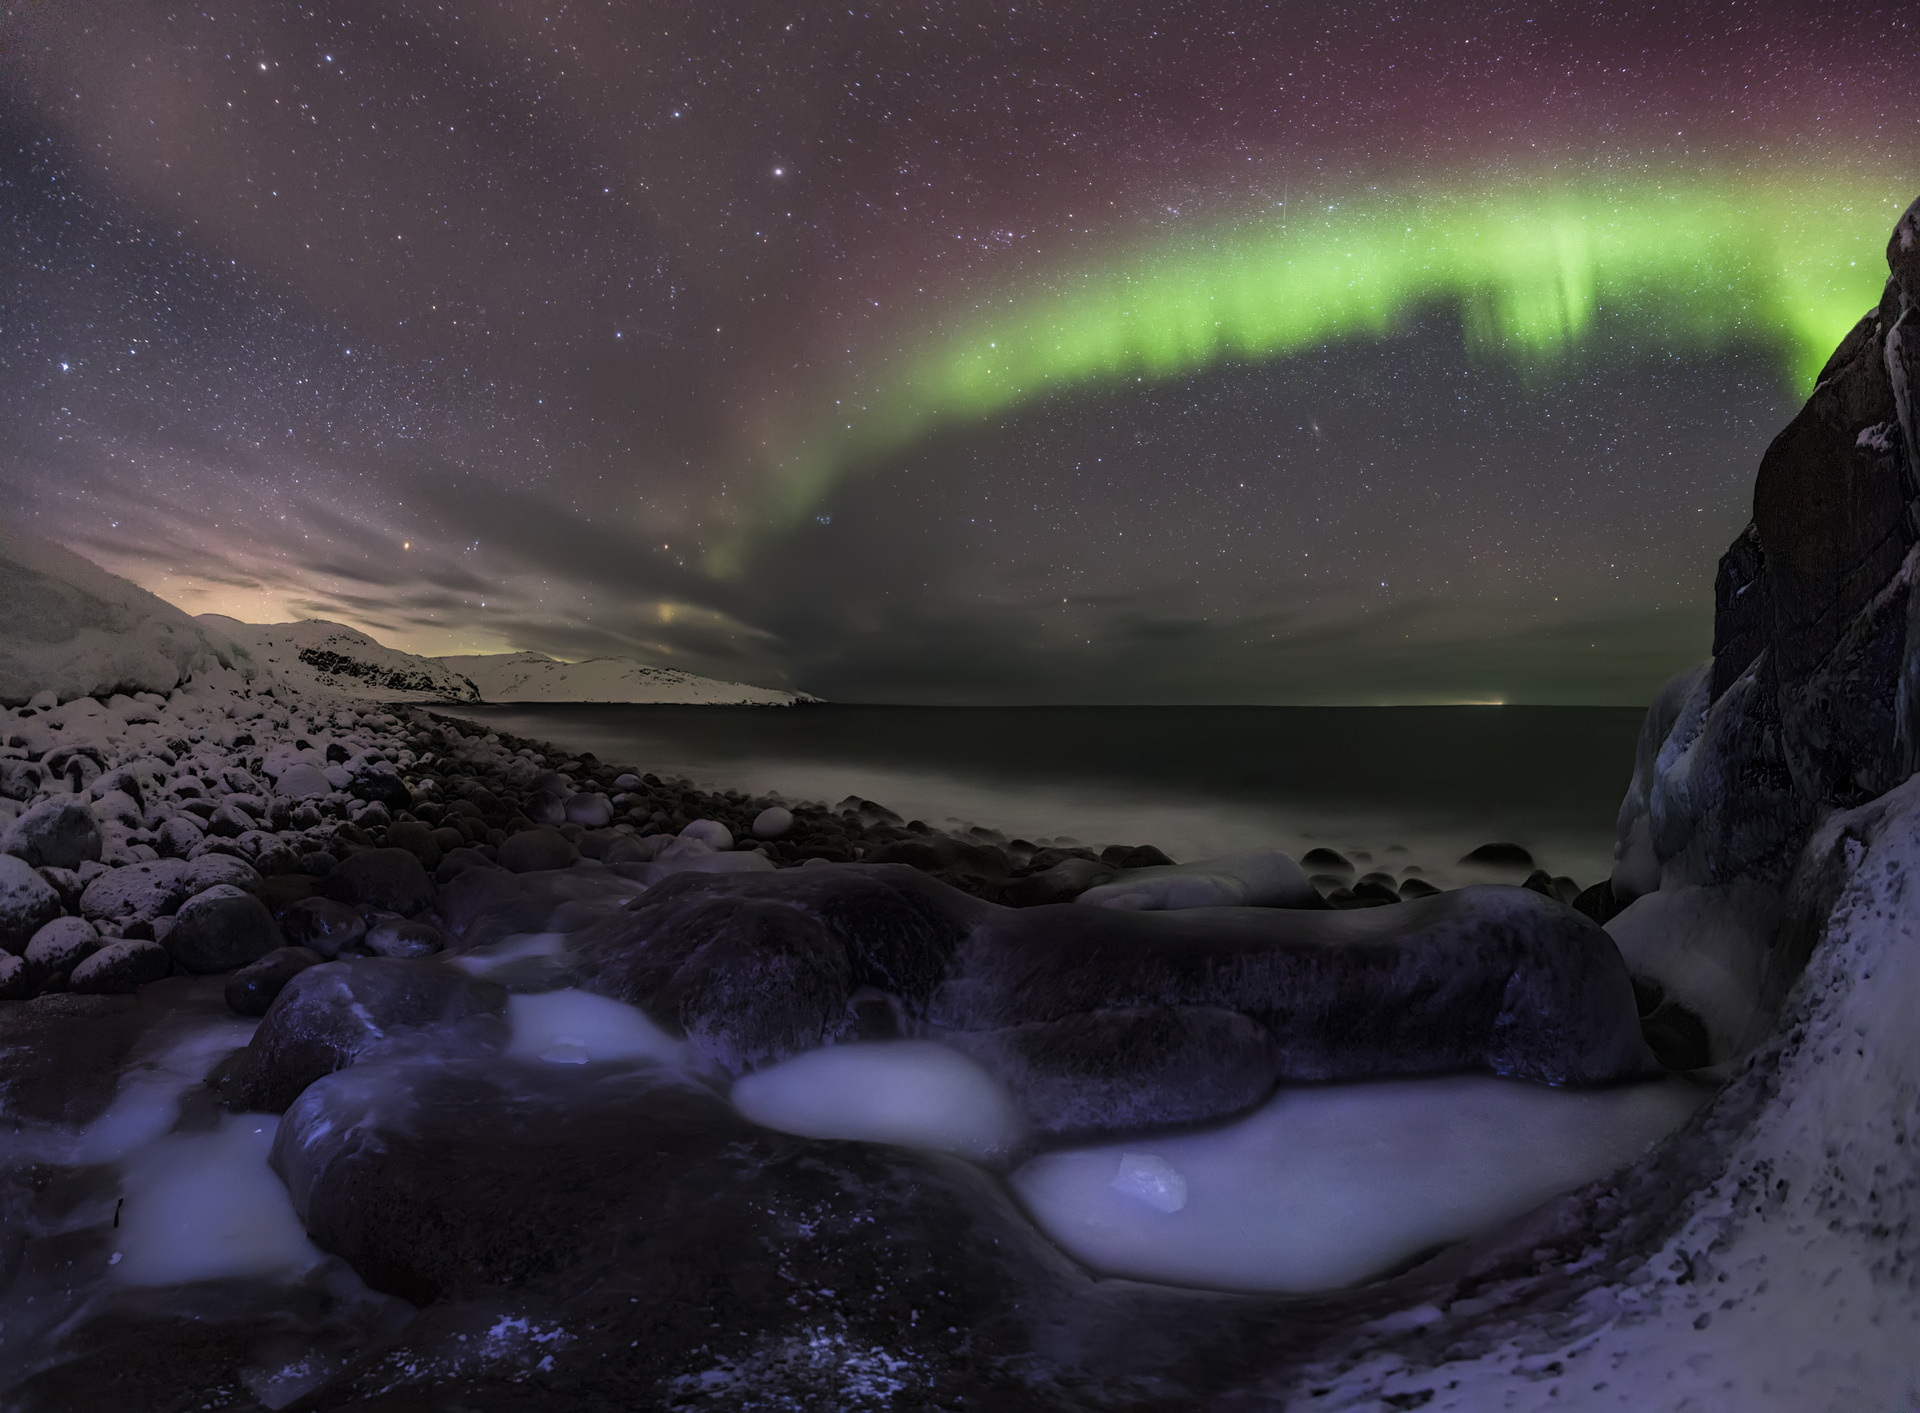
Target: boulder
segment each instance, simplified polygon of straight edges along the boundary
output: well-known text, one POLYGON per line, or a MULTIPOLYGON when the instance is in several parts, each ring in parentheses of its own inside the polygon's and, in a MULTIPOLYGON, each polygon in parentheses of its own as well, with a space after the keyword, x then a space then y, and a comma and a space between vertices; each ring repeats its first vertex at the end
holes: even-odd
POLYGON ((420 821, 403 821, 389 826, 384 839, 384 847, 404 849, 416 856, 424 870, 431 872, 437 868, 442 858, 442 850, 434 835, 436 831, 420 821))
POLYGON ((292 800, 300 800, 318 798, 330 794, 333 788, 319 766, 303 761, 291 765, 282 771, 276 783, 276 795, 292 800))
POLYGON ((364 939, 366 948, 377 956, 405 958, 423 957, 441 951, 446 941, 439 930, 425 923, 396 918, 384 918, 369 926, 364 939))
POLYGON ((603 829, 613 821, 613 810, 606 796, 596 793, 583 793, 572 794, 565 802, 564 815, 566 822, 576 823, 587 829, 603 829))
POLYGON ((77 963, 69 974, 68 990, 83 995, 131 995, 138 987, 166 978, 173 970, 172 958, 166 948, 150 940, 128 939, 107 943, 77 963))
POLYGON ((781 838, 793 827, 794 817, 790 810, 782 806, 771 806, 757 813, 750 826, 750 831, 755 838, 769 840, 781 838))
POLYGON ((280 934, 270 913, 258 898, 232 885, 220 884, 197 893, 180 907, 165 938, 166 950, 184 971, 201 974, 224 972, 248 965, 281 945, 280 934))
POLYGON ((328 898, 315 896, 296 901, 286 906, 277 916, 283 937, 290 946, 309 949, 328 960, 338 957, 343 950, 360 945, 368 928, 359 910, 328 898))
POLYGON ((413 960, 371 958, 348 962, 330 962, 301 970, 288 981, 268 1010, 246 1050, 219 1081, 223 1097, 235 1109, 282 1113, 310 1083, 397 1043, 416 1041, 428 1032, 440 1032, 450 1043, 461 1038, 498 1045, 506 1040, 504 989, 449 967, 413 960))
POLYGON ((83 891, 78 908, 83 916, 94 921, 123 921, 136 919, 146 921, 173 913, 196 889, 189 875, 189 865, 177 859, 165 859, 118 867, 94 879, 83 891))
POLYGON ((29 999, 37 990, 30 967, 23 957, 7 952, 0 952, 0 1001, 16 1001, 29 999))
POLYGON ((101 938, 92 924, 81 918, 61 917, 48 922, 37 931, 26 947, 24 957, 34 989, 53 977, 70 973, 78 963, 101 947, 101 938))
POLYGON ((304 947, 289 946, 276 949, 232 974, 224 989, 224 997, 230 1009, 244 1017, 263 1017, 288 982, 302 971, 323 962, 321 955, 304 947))
POLYGON ((60 895, 51 884, 24 861, 9 854, 0 854, 0 951, 12 954, 22 953, 39 929, 63 913, 60 895))
POLYGON ((580 860, 579 849, 553 828, 536 827, 510 835, 499 847, 497 861, 501 867, 515 873, 524 873, 566 868, 580 860))
POLYGON ((360 850, 338 864, 315 886, 317 894, 357 907, 371 907, 409 917, 433 905, 434 885, 418 858, 404 848, 376 848, 360 850))
POLYGON ((28 809, 0 837, 0 852, 20 857, 35 867, 77 868, 83 862, 100 860, 103 836, 98 821, 84 800, 70 796, 56 796, 28 809))

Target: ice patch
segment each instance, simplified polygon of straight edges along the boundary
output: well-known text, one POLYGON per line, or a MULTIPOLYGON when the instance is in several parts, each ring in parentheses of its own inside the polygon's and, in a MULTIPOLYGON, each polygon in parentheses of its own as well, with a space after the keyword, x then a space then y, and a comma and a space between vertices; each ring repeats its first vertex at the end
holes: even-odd
POLYGON ((81 1164, 112 1162, 167 1133, 177 1120, 180 1094, 200 1081, 218 1060, 228 1052, 246 1046, 258 1024, 258 1020, 220 1019, 194 1028, 165 1048, 147 1056, 124 1074, 109 1107, 80 1132, 69 1160, 81 1164))
POLYGON ((1483 1231, 1617 1168, 1681 1123, 1706 1093, 1679 1080, 1596 1091, 1570 1091, 1475 1076, 1289 1088, 1246 1119, 1220 1129, 1157 1140, 1150 1154, 1110 1144, 1051 1153, 1026 1163, 1011 1183, 1041 1229, 1078 1259, 1111 1275, 1222 1289, 1303 1292, 1336 1288, 1372 1277, 1427 1250, 1483 1231))
POLYGON ((560 1064, 648 1058, 678 1067, 688 1059, 686 1042, 674 1039, 637 1008, 615 1000, 572 988, 536 994, 515 994, 508 998, 507 1017, 511 1030, 508 1053, 560 1064))
POLYGON ((131 1286, 167 1286, 202 1280, 269 1275, 296 1276, 326 1259, 310 1242, 282 1183, 266 1163, 279 1120, 269 1114, 226 1115, 213 1132, 168 1135, 138 1151, 123 1165, 123 1190, 112 1275, 118 1283, 131 1286))
POLYGON ((1121 1155, 1118 1173, 1109 1184, 1114 1190, 1135 1198, 1157 1211, 1170 1214, 1181 1210, 1187 1203, 1188 1191, 1185 1179, 1173 1166, 1155 1155, 1128 1152, 1121 1155))
POLYGON ((744 1117, 762 1126, 808 1137, 854 1139, 934 1149, 984 1161, 1005 1154, 1019 1138, 1023 1123, 1005 1090, 972 1060, 943 1046, 927 1041, 885 1041, 827 1047, 810 1051, 739 1079, 732 1091, 733 1104, 744 1117))
POLYGON ((479 979, 501 979, 494 974, 527 965, 534 970, 540 970, 540 964, 563 956, 567 949, 567 933, 563 932, 512 933, 495 942, 450 959, 448 963, 479 979))

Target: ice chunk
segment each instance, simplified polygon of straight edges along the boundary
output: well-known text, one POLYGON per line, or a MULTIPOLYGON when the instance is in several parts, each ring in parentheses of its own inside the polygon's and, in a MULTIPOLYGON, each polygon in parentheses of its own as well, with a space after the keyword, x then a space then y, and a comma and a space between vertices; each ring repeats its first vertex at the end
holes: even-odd
POLYGON ((744 1117, 766 1127, 810 1137, 855 1139, 934 1149, 983 1160, 1005 1154, 1019 1138, 1022 1124, 1015 1106, 1000 1084, 968 1058, 937 1043, 907 1040, 841 1045, 812 1050, 739 1079, 732 1091, 734 1106, 744 1117))
POLYGON ((1118 1173, 1109 1184, 1113 1189, 1135 1198, 1158 1211, 1169 1214, 1180 1211, 1186 1205, 1188 1194, 1185 1178, 1169 1163, 1155 1155, 1126 1152, 1121 1155, 1118 1173))
POLYGON ((267 1275, 294 1276, 323 1261, 294 1212, 285 1187, 266 1163, 278 1122, 271 1114, 226 1115, 214 1132, 169 1135, 137 1151, 124 1165, 113 1278, 123 1285, 166 1286, 202 1280, 267 1275))
POLYGON ((582 1063, 611 1060, 650 1059, 678 1067, 687 1059, 686 1042, 674 1039, 637 1008, 616 1000, 572 988, 536 994, 516 994, 508 998, 507 1017, 511 1030, 509 1053, 559 1063, 582 1063))
POLYGON ((1614 1170, 1681 1123, 1706 1094, 1681 1080, 1574 1092, 1474 1076, 1289 1088, 1246 1119, 1216 1130, 1157 1139, 1150 1154, 1113 1145, 1058 1151, 1029 1161, 1013 1175, 1012 1185, 1042 1230, 1086 1264, 1113 1275, 1213 1288, 1291 1292, 1325 1290, 1367 1279, 1438 1245, 1469 1237, 1614 1170))

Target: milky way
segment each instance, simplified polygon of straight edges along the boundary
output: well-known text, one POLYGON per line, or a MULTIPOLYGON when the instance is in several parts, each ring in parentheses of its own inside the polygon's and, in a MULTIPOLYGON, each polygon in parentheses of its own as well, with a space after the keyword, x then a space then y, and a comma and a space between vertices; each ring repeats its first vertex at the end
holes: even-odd
POLYGON ((1704 655, 1713 558, 1745 520, 1754 465, 1835 339, 1877 296, 1885 230, 1920 186, 1916 40, 1902 13, 1784 5, 1631 8, 1572 18, 1549 6, 986 6, 0 4, 0 506, 194 611, 343 619, 413 651, 607 652, 851 700, 1643 701, 1664 675, 1704 655))

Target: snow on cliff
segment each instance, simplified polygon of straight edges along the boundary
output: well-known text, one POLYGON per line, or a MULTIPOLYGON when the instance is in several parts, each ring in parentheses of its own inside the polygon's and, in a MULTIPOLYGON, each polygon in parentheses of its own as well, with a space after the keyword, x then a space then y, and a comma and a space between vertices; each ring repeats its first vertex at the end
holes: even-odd
POLYGON ((508 654, 443 657, 438 662, 471 680, 488 702, 588 702, 741 705, 790 705, 815 697, 702 677, 679 670, 651 667, 627 658, 604 657, 566 664, 532 651, 508 654))
POLYGON ((0 526, 0 706, 16 706, 49 689, 61 703, 85 696, 107 697, 115 693, 168 692, 192 677, 236 669, 245 678, 254 674, 245 652, 167 602, 50 541, 0 526))
POLYGON ((321 620, 265 625, 248 624, 222 615, 205 614, 195 621, 245 647, 257 664, 295 692, 324 696, 373 697, 396 700, 479 701, 481 696, 474 683, 436 661, 385 647, 365 634, 344 625, 321 620))

